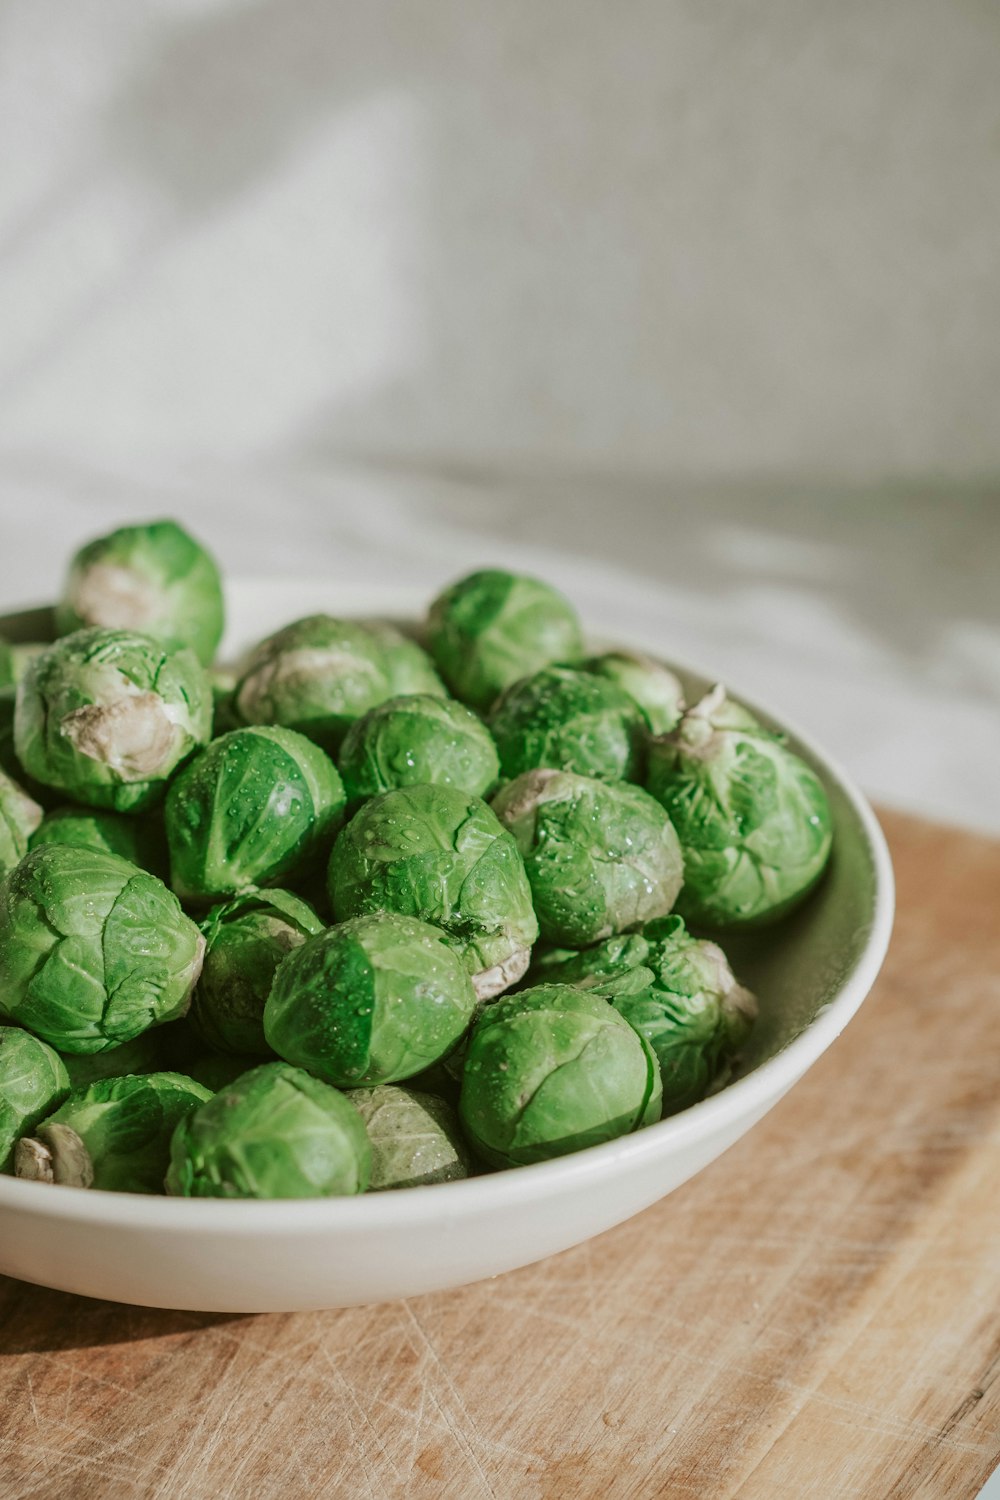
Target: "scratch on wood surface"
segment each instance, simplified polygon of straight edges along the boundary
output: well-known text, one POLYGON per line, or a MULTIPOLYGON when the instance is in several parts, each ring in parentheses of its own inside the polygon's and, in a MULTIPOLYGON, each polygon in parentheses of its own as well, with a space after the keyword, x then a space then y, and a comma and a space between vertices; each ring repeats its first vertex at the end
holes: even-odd
MULTIPOLYGON (((409 1302, 404 1302, 402 1306, 420 1341, 421 1345, 435 1369, 441 1374, 462 1414, 467 1421, 475 1440, 480 1441, 478 1429, 444 1363, 441 1359, 433 1343, 409 1302)), ((467 1455, 493 1500, 498 1500, 492 1484, 472 1444, 440 1403, 435 1391, 431 1387, 430 1392, 431 1398, 436 1404, 459 1446, 467 1455)))

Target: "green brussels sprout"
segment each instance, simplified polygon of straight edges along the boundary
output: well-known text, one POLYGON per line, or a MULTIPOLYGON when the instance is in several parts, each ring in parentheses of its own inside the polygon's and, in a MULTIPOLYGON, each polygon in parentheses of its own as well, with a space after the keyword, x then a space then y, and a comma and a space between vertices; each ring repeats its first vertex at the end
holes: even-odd
POLYGON ((157 818, 138 815, 127 815, 72 806, 64 806, 47 813, 31 835, 28 847, 35 848, 47 843, 62 843, 117 855, 166 881, 168 872, 168 859, 165 835, 162 824, 157 818))
POLYGON ((219 569, 210 554, 174 521, 166 520, 121 528, 84 546, 72 557, 62 599, 56 606, 56 629, 61 636, 95 625, 127 632, 140 632, 172 647, 189 647, 204 666, 210 664, 221 640, 224 624, 224 603, 219 569))
POLYGON ((15 1150, 15 1170, 18 1177, 70 1186, 136 1193, 162 1193, 173 1132, 186 1115, 212 1097, 207 1088, 178 1073, 161 1072, 142 1075, 102 1079, 72 1091, 59 1108, 36 1127, 34 1136, 21 1138, 15 1150))
POLYGON ((669 912, 680 890, 683 873, 680 845, 669 818, 651 796, 638 787, 622 782, 605 782, 567 772, 542 770, 527 772, 507 785, 491 803, 501 823, 510 829, 523 856, 542 938, 559 945, 580 948, 669 912))
POLYGON ((201 901, 235 894, 251 886, 276 884, 288 877, 306 873, 323 859, 342 818, 345 800, 341 779, 330 758, 309 739, 291 730, 266 725, 233 731, 212 742, 173 782, 166 799, 165 816, 173 888, 186 900, 201 901))
POLYGON ((361 1114, 371 1145, 372 1159, 369 1191, 394 1189, 466 1178, 472 1174, 473 1164, 456 1112, 441 1099, 409 1088, 386 1085, 350 1090, 346 1096, 361 1114))
POLYGON ((442 784, 482 797, 495 783, 499 774, 498 753, 488 730, 475 713, 457 701, 423 694, 395 697, 377 706, 353 724, 344 739, 338 763, 349 800, 365 799, 397 787, 418 784, 442 784))
POLYGON ((204 673, 192 651, 170 649, 148 637, 125 631, 96 628, 70 634, 47 649, 31 663, 17 691, 15 718, 15 751, 27 774, 87 805, 125 812, 141 811, 159 801, 171 774, 194 750, 208 741, 212 706, 204 673))
POLYGON ((181 1121, 174 1134, 165 1191, 175 1196, 271 1199, 310 1198, 361 1193, 367 1188, 371 1167, 371 1147, 360 1115, 345 1095, 302 1070, 281 1062, 264 1064, 243 1075, 181 1121))
POLYGON ((15 1145, 19 1138, 33 1130, 39 1122, 60 1105, 70 1090, 70 1079, 64 1062, 51 1047, 20 1027, 0 1026, 0 1175, 12 1170, 15 1145))
POLYGON ((661 1093, 657 1061, 647 1042, 601 996, 570 986, 545 985, 507 996, 482 1011, 470 1038, 464 1069, 459 1109, 463 1126, 475 1150, 492 1166, 515 1166, 541 1161, 619 1137, 660 1119, 661 1093))
POLYGON ((524 974, 538 930, 523 862, 514 840, 483 801, 450 787, 424 785, 393 790, 367 801, 337 837, 329 865, 329 890, 336 920, 383 911, 399 912, 442 928, 462 955, 480 1001, 494 997, 524 974))
POLYGON ((461 958, 438 927, 387 911, 346 921, 303 943, 280 963, 264 1012, 264 1032, 272 1049, 285 1059, 340 1087, 391 1082, 415 1074, 447 1055, 467 1030, 476 1008, 475 989, 461 958))
POLYGON ((158 879, 114 855, 68 845, 47 844, 31 851, 0 883, 0 1016, 26 1027, 64 1053, 88 1054, 107 1050, 185 1012, 201 968, 205 941, 195 924, 182 911, 176 897, 158 879))
POLYGON ((648 924, 643 935, 651 947, 646 961, 653 970, 653 982, 644 992, 616 994, 610 1003, 651 1044, 660 1066, 664 1099, 664 1114, 672 1114, 704 1098, 707 1093, 725 1081, 733 1058, 745 1041, 758 1011, 754 995, 737 983, 724 953, 715 943, 690 936, 681 917, 670 916, 648 924))
POLYGON ((553 983, 586 989, 608 998, 621 994, 631 994, 647 990, 653 984, 654 974, 650 966, 650 943, 640 932, 618 933, 582 951, 554 948, 534 955, 528 978, 530 986, 553 983))
POLYGON ((377 643, 383 653, 383 666, 388 678, 391 696, 428 695, 433 697, 448 698, 447 691, 436 671, 432 660, 423 648, 386 620, 370 619, 363 622, 365 627, 377 643))
POLYGON ((676 675, 659 661, 639 653, 616 649, 575 662, 576 668, 612 682, 627 693, 639 707, 652 734, 657 735, 669 733, 679 722, 684 710, 683 687, 676 675))
POLYGON ((11 644, 4 638, 0 636, 0 688, 11 686, 16 684, 13 649, 11 644))
POLYGON ((552 587, 540 581, 495 569, 474 572, 453 584, 433 600, 426 630, 431 654, 448 687, 463 701, 478 709, 487 710, 502 690, 554 661, 573 658, 582 652, 583 644, 578 616, 568 601, 552 587))
POLYGON ((14 867, 27 853, 31 836, 42 820, 43 810, 17 783, 0 770, 0 875, 14 867))
POLYGON ((651 742, 648 788, 668 812, 680 838, 684 857, 684 885, 676 908, 690 923, 710 929, 748 926, 775 920, 796 905, 819 880, 829 857, 832 840, 831 814, 825 791, 816 774, 774 734, 763 728, 750 712, 728 699, 719 685, 684 716, 675 734, 651 742))
POLYGON ((348 727, 365 712, 394 694, 386 650, 378 632, 362 623, 317 614, 293 623, 261 642, 252 653, 234 692, 234 709, 245 724, 275 724, 295 729, 335 756, 348 727))
POLYGON ((645 721, 635 701, 611 680, 557 664, 516 682, 504 691, 490 712, 489 725, 495 739, 504 775, 511 778, 537 768, 558 769, 609 780, 634 779, 640 776, 646 733, 645 721))
POLYGON ((264 1008, 275 972, 284 957, 311 936, 323 932, 323 925, 306 902, 288 892, 276 889, 267 892, 251 890, 212 910, 200 926, 207 944, 201 976, 194 992, 188 1021, 205 1042, 221 1051, 250 1057, 274 1055, 263 1031, 264 1008))

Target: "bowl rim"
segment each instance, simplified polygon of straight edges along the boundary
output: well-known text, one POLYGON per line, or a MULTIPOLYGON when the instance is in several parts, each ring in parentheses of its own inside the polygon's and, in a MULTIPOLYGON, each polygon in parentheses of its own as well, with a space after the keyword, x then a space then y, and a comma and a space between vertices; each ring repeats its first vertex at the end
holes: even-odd
MULTIPOLYGON (((875 981, 889 945, 895 910, 895 882, 887 842, 871 805, 842 765, 785 715, 735 688, 734 695, 765 721, 781 725, 840 790, 864 834, 874 880, 874 903, 865 944, 834 999, 779 1051, 717 1093, 638 1132, 558 1158, 460 1180, 346 1197, 256 1200, 194 1199, 98 1190, 53 1192, 50 1185, 0 1175, 0 1209, 20 1210, 52 1220, 122 1229, 137 1228, 185 1236, 196 1230, 233 1235, 390 1232, 437 1221, 443 1232, 458 1220, 553 1198, 587 1182, 594 1187, 610 1176, 714 1138, 747 1115, 758 1119, 830 1046, 859 1009, 875 981)), ((426 608, 426 594, 406 587, 327 583, 345 614, 389 615, 406 618, 426 608)), ((294 598, 301 592, 325 586, 320 578, 241 577, 227 582, 229 594, 294 598)), ((717 679, 700 664, 670 661, 651 640, 625 637, 614 644, 653 655, 681 673, 712 681, 717 679)), ((4 620, 23 615, 41 619, 38 605, 6 610, 4 620)))

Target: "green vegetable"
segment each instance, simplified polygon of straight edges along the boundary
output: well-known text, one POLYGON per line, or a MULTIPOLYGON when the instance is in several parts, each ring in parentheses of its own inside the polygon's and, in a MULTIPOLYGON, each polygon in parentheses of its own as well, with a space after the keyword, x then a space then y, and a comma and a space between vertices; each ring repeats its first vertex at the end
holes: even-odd
POLYGON ((68 845, 48 844, 31 851, 0 883, 0 1016, 26 1027, 63 1052, 83 1054, 104 1051, 131 1039, 152 1026, 185 1013, 202 964, 204 940, 194 923, 182 912, 176 897, 154 876, 113 855, 68 845))
POLYGON ((363 624, 318 614, 292 623, 260 643, 251 654, 232 700, 237 714, 246 724, 277 724, 305 734, 332 755, 336 753, 350 723, 394 693, 393 670, 381 632, 363 624))
POLYGON ((450 786, 481 797, 495 784, 499 773, 498 753, 488 730, 472 711, 456 701, 422 694, 391 698, 368 712, 351 727, 342 744, 339 766, 349 800, 365 799, 400 786, 432 783, 450 786))
POLYGON ((330 861, 329 888, 336 920, 382 911, 397 912, 443 928, 463 957, 480 999, 492 998, 523 975, 538 928, 522 860, 514 840, 483 801, 445 786, 423 785, 389 791, 366 802, 337 838, 330 861))
POLYGON ((0 1025, 0 1173, 9 1173, 12 1168, 15 1143, 61 1103, 70 1090, 70 1079, 63 1061, 51 1047, 21 1028, 0 1025))
POLYGON ((161 799, 167 779, 188 756, 209 738, 212 704, 204 673, 192 652, 168 648, 150 638, 126 631, 96 628, 72 633, 48 648, 31 663, 18 689, 15 716, 15 750, 27 774, 87 805, 127 812, 143 810, 161 799))
POLYGON ((477 1153, 494 1166, 516 1166, 549 1159, 624 1135, 660 1118, 660 1084, 656 1060, 646 1041, 600 996, 569 986, 546 985, 508 996, 483 1010, 472 1034, 467 1053, 459 1107, 462 1123, 477 1153))
POLYGON ((429 648, 440 673, 455 695, 476 709, 487 710, 502 690, 552 662, 573 658, 582 652, 582 637, 577 613, 565 598, 550 586, 537 580, 494 569, 478 571, 454 583, 436 598, 431 607, 427 629, 429 648))
POLYGON ((14 1156, 17 1176, 70 1186, 136 1193, 161 1193, 168 1164, 171 1138, 175 1128, 195 1107, 211 1099, 210 1092, 192 1079, 169 1071, 144 1075, 104 1079, 72 1091, 58 1109, 37 1126, 34 1137, 20 1139, 14 1156))
POLYGON ((180 1071, 193 1076, 190 1069, 178 1066, 168 1037, 181 1022, 172 1022, 157 1026, 125 1042, 99 1053, 85 1054, 68 1054, 63 1058, 73 1089, 79 1089, 99 1080, 164 1071, 180 1071))
POLYGON ((0 688, 15 687, 21 680, 30 663, 48 647, 46 642, 11 643, 0 637, 0 688))
POLYGON ((396 627, 384 620, 370 619, 363 622, 366 629, 381 650, 383 668, 387 676, 392 697, 418 694, 446 698, 447 692, 428 653, 396 627))
POLYGON ((830 809, 825 792, 816 774, 775 735, 764 729, 750 712, 729 700, 720 685, 685 715, 675 733, 651 743, 648 788, 668 812, 680 838, 684 854, 685 878, 677 909, 690 923, 712 929, 757 924, 778 918, 798 903, 818 881, 828 860, 832 838, 830 809))
POLYGON ((671 1114, 700 1100, 724 1080, 732 1060, 748 1036, 757 1012, 756 997, 737 983, 724 953, 715 943, 691 937, 680 917, 672 916, 648 924, 642 935, 650 947, 645 962, 653 969, 653 982, 646 991, 618 994, 611 1000, 614 1007, 651 1044, 660 1066, 664 1097, 664 1114, 671 1114))
POLYGON ((497 746, 504 775, 511 778, 537 768, 560 769, 609 780, 636 779, 641 773, 646 730, 645 719, 629 694, 610 680, 566 666, 551 666, 514 683, 499 697, 488 719, 497 746))
POLYGON ((161 821, 153 816, 126 815, 77 807, 62 807, 46 814, 31 836, 28 846, 35 848, 47 843, 59 843, 88 848, 117 855, 165 880, 168 872, 168 859, 165 835, 161 821))
POLYGON ((645 965, 649 962, 650 943, 640 932, 616 934, 582 951, 552 948, 533 956, 529 979, 532 985, 555 983, 591 990, 608 998, 619 994, 646 991, 654 981, 653 970, 645 965))
POLYGON ((192 999, 189 1022, 206 1042, 219 1050, 244 1056, 273 1056, 263 1031, 264 1008, 276 970, 286 955, 324 927, 307 903, 287 891, 273 890, 266 892, 253 890, 213 909, 201 925, 207 944, 203 969, 192 999))
POLYGON ((14 867, 24 856, 28 849, 30 837, 42 819, 43 810, 17 783, 0 770, 0 875, 14 867))
POLYGON ((387 912, 346 921, 312 938, 289 954, 278 968, 264 1014, 264 1032, 277 1054, 340 1087, 391 1082, 417 1073, 447 1055, 468 1028, 476 1007, 476 993, 462 960, 439 929, 411 918, 387 912))
POLYGON ((205 666, 211 663, 224 631, 224 605, 219 570, 209 553, 173 520, 123 527, 84 546, 71 561, 63 596, 56 609, 56 631, 62 636, 91 625, 145 634, 172 647, 188 646, 205 666))
POLYGON ((660 662, 639 653, 615 649, 574 663, 576 668, 612 682, 627 693, 641 710, 650 731, 656 735, 668 733, 676 727, 684 711, 683 687, 675 674, 660 662))
POLYGON ((173 1195, 260 1199, 324 1197, 364 1192, 370 1177, 371 1149, 360 1114, 343 1094, 300 1069, 279 1062, 262 1065, 243 1075, 183 1120, 174 1133, 165 1190, 173 1195))
POLYGON ((370 1192, 467 1178, 473 1170, 472 1159, 462 1136, 459 1120, 454 1110, 440 1098, 388 1084, 368 1089, 353 1089, 346 1096, 361 1114, 371 1143, 372 1159, 370 1192))
POLYGON ((573 947, 585 946, 669 912, 681 886, 683 871, 678 837, 662 808, 642 789, 622 782, 606 782, 561 771, 537 770, 518 777, 499 793, 492 805, 501 823, 510 829, 523 856, 542 937, 553 943, 573 947))
POLYGON ((185 900, 199 901, 230 895, 255 885, 268 885, 305 873, 325 857, 346 805, 341 779, 329 757, 306 737, 288 729, 264 726, 236 730, 214 741, 174 780, 166 801, 165 814, 173 887, 185 900))

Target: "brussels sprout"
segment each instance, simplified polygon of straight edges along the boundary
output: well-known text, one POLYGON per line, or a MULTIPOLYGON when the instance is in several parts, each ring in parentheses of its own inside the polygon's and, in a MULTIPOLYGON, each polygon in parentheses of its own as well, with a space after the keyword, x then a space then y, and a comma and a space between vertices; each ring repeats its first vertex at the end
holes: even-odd
POLYGON ((476 1007, 476 995, 462 959, 437 926, 388 912, 346 921, 310 939, 285 958, 278 969, 264 1013, 264 1032, 271 1047, 281 1056, 339 1087, 389 1082, 411 1076, 439 1060, 453 1048, 470 1024, 476 1007))
POLYGON ((678 838, 662 808, 642 789, 622 782, 604 782, 562 771, 538 770, 517 777, 491 803, 501 823, 511 830, 524 859, 542 937, 555 944, 581 948, 670 911, 681 885, 683 870, 678 838))
POLYGON ((685 715, 675 733, 651 742, 648 789, 668 811, 680 838, 684 856, 684 885, 676 907, 689 922, 709 929, 752 925, 776 919, 798 903, 818 881, 827 863, 832 841, 830 810, 825 792, 816 774, 745 709, 729 700, 720 685, 685 715))
POLYGON ((9 1173, 12 1168, 15 1143, 61 1103, 70 1090, 70 1079, 63 1061, 53 1049, 23 1029, 0 1025, 0 1173, 9 1173))
POLYGON ((224 605, 219 569, 209 553, 173 520, 123 527, 82 547, 72 558, 63 596, 56 608, 56 628, 61 636, 89 625, 141 632, 171 646, 188 646, 205 666, 211 663, 224 631, 224 605))
POLYGON ((253 1068, 185 1118, 175 1130, 165 1190, 177 1196, 272 1199, 326 1197, 364 1192, 370 1178, 371 1148, 361 1117, 345 1095, 300 1069, 279 1061, 253 1068))
POLYGON ((462 1082, 459 1116, 476 1151, 492 1166, 512 1166, 541 1161, 621 1136, 660 1119, 661 1093, 657 1062, 648 1044, 602 997, 567 985, 545 985, 505 997, 481 1013, 470 1039, 462 1082))
POLYGON ((431 605, 427 629, 430 651, 440 672, 455 695, 477 709, 487 710, 502 690, 552 662, 578 656, 583 649, 580 625, 574 608, 553 587, 539 581, 500 570, 481 570, 461 579, 440 594, 431 605))
POLYGON ((87 805, 127 812, 143 810, 161 799, 168 777, 193 751, 209 739, 212 706, 205 676, 193 652, 168 648, 150 638, 125 631, 96 628, 77 632, 55 643, 32 662, 18 688, 15 715, 15 750, 27 774, 87 805))
POLYGON ((614 683, 628 694, 639 707, 651 732, 656 735, 668 733, 676 727, 684 711, 683 688, 677 676, 663 664, 642 654, 617 649, 573 663, 578 669, 614 683))
POLYGON ((391 697, 420 694, 448 698, 447 691, 436 671, 432 660, 424 649, 387 621, 376 619, 364 620, 365 627, 382 650, 384 670, 387 674, 391 697))
POLYGON ((641 933, 632 932, 616 934, 583 951, 553 948, 533 956, 532 965, 528 978, 531 985, 562 984, 589 990, 606 997, 645 991, 653 984, 654 976, 650 963, 650 943, 641 933))
POLYGON ((497 745, 504 775, 511 778, 538 767, 565 770, 609 780, 634 779, 640 775, 646 731, 644 718, 631 696, 613 682, 567 666, 550 666, 511 685, 500 697, 490 713, 489 724, 497 745))
POLYGON ((154 876, 113 855, 62 844, 46 844, 30 852, 0 883, 0 1016, 22 1025, 65 1053, 85 1054, 107 1050, 185 1012, 202 964, 204 937, 181 909, 176 897, 154 876))
POLYGON ((681 917, 670 916, 648 924, 643 933, 651 948, 647 960, 653 971, 653 982, 644 992, 615 995, 612 1006, 651 1044, 660 1065, 664 1097, 664 1114, 671 1114, 696 1102, 724 1080, 733 1057, 746 1040, 758 1010, 754 995, 737 983, 724 953, 715 943, 691 937, 681 917))
POLYGON ((307 738, 289 729, 264 726, 235 730, 212 742, 173 782, 166 801, 165 817, 173 887, 185 900, 199 901, 234 894, 251 886, 277 883, 287 877, 306 873, 325 856, 343 813, 345 799, 339 774, 327 755, 307 738))
POLYGON ((432 783, 450 786, 481 797, 496 783, 500 763, 490 733, 474 712, 456 701, 423 694, 395 697, 371 710, 351 727, 342 744, 339 766, 349 800, 364 799, 401 786, 432 783))
POLYGON ((455 1111, 442 1100, 431 1095, 396 1086, 382 1085, 368 1089, 352 1089, 346 1096, 358 1110, 365 1125, 371 1145, 372 1156, 370 1192, 462 1179, 471 1175, 474 1167, 455 1111))
POLYGON ((168 872, 168 860, 165 834, 161 822, 153 817, 120 814, 76 807, 62 807, 46 814, 30 838, 28 847, 35 848, 47 843, 59 843, 88 848, 117 855, 165 880, 168 872))
POLYGON ((365 803, 337 838, 331 857, 328 881, 336 920, 382 911, 399 912, 442 928, 462 954, 479 999, 490 999, 524 974, 538 930, 523 863, 514 840, 483 801, 450 787, 424 785, 387 791, 365 803))
POLYGON ((0 636, 0 688, 16 684, 13 649, 10 643, 4 638, 0 636))
POLYGON ((318 614, 293 623, 261 642, 252 653, 235 690, 234 708, 245 724, 278 724, 301 732, 334 755, 351 723, 394 693, 386 651, 378 632, 363 624, 318 614))
POLYGON ((37 1126, 34 1136, 20 1139, 15 1151, 16 1176, 45 1182, 134 1193, 161 1193, 170 1157, 170 1141, 175 1128, 186 1115, 212 1097, 207 1089, 181 1074, 164 1072, 104 1079, 72 1091, 58 1109, 37 1126))
POLYGON ((277 966, 290 951, 324 928, 310 907, 298 897, 281 889, 265 892, 253 890, 213 909, 201 925, 207 944, 203 968, 193 996, 188 1021, 206 1043, 222 1051, 252 1057, 273 1055, 264 1033, 263 1020, 265 1004, 277 966))
POLYGON ((14 867, 24 856, 28 849, 30 836, 42 820, 43 810, 17 783, 0 770, 0 875, 14 867))

